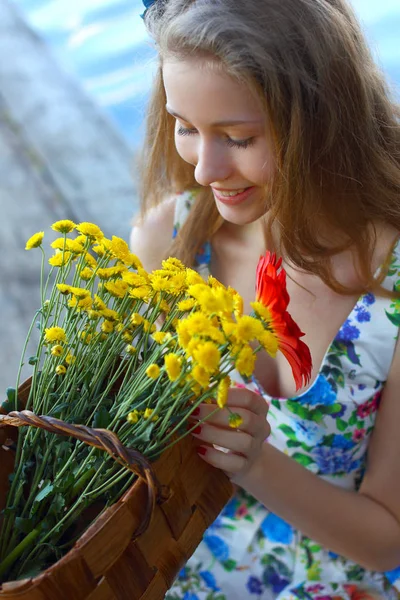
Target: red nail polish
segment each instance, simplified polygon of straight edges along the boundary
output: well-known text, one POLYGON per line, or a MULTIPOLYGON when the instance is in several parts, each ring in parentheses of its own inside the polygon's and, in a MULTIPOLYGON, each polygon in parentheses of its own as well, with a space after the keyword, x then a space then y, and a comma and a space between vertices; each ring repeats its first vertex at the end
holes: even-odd
POLYGON ((196 416, 200 414, 200 408, 198 407, 196 408, 195 408, 191 414, 191 416, 196 416))
POLYGON ((208 449, 202 446, 201 446, 197 448, 197 453, 202 456, 206 454, 207 450, 208 449))
POLYGON ((201 433, 202 429, 202 427, 201 426, 197 426, 192 432, 193 434, 197 434, 197 435, 201 433))

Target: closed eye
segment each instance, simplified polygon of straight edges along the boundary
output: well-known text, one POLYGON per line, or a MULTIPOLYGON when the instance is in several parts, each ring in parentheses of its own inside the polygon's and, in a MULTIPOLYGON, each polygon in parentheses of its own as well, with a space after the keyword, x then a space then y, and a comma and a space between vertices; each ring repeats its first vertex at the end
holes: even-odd
MULTIPOLYGON (((254 142, 254 138, 252 137, 242 140, 235 140, 229 137, 227 137, 225 141, 229 147, 245 149, 251 146, 254 142)), ((195 129, 186 128, 181 125, 179 125, 176 131, 178 135, 183 136, 193 135, 197 134, 197 130, 195 129)))

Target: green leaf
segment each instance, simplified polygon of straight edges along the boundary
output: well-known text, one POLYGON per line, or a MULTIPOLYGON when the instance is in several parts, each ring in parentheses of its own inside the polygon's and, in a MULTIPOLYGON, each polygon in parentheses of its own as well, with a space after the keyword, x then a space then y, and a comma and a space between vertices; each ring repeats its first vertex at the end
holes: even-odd
POLYGON ((339 357, 334 354, 329 354, 327 357, 328 362, 337 367, 341 368, 341 362, 339 358, 339 357))
POLYGON ((28 518, 15 517, 14 525, 17 531, 27 534, 32 530, 32 520, 28 518))
POLYGON ((308 466, 315 463, 314 459, 304 454, 300 453, 294 453, 292 456, 293 459, 300 464, 304 466, 308 466))
POLYGON ((318 407, 326 414, 334 414, 340 411, 342 407, 343 406, 339 403, 335 403, 331 405, 326 405, 318 407))
POLYGON ((310 419, 314 422, 319 423, 323 420, 323 416, 324 416, 322 409, 321 411, 322 406, 317 406, 314 410, 310 411, 310 419))
POLYGON ((95 413, 92 425, 93 428, 100 428, 107 429, 107 428, 111 422, 111 417, 108 411, 105 407, 106 406, 101 406, 97 412, 95 413))
POLYGON ((396 327, 399 327, 400 325, 400 313, 390 313, 387 311, 385 311, 388 318, 396 327))
POLYGON ((54 487, 52 483, 48 482, 49 483, 44 484, 35 498, 33 502, 35 503, 39 503, 51 493, 54 487))
POLYGON ((294 414, 305 420, 311 420, 310 411, 304 407, 297 401, 292 400, 288 400, 286 403, 287 408, 294 414))
POLYGON ((357 422, 357 411, 353 411, 353 412, 348 421, 349 426, 354 426, 357 422))
POLYGON ((290 440, 297 440, 297 437, 294 430, 289 426, 285 424, 283 424, 278 427, 290 440))
POLYGON ((288 448, 293 448, 300 447, 303 445, 298 440, 294 440, 290 439, 286 442, 286 444, 288 448))
POLYGON ((328 381, 331 386, 333 391, 337 394, 338 390, 338 386, 335 380, 331 377, 330 378, 329 376, 328 381))
POLYGON ((224 561, 221 563, 225 570, 230 572, 234 570, 235 570, 237 563, 236 561, 232 559, 227 559, 229 560, 224 561))
POLYGON ((6 390, 6 392, 7 398, 9 402, 15 403, 16 395, 16 389, 14 388, 8 387, 6 390))
POLYGON ((344 376, 342 370, 339 369, 335 367, 334 366, 331 370, 331 374, 334 380, 339 386, 343 388, 344 386, 344 376))
POLYGON ((346 430, 348 426, 348 423, 342 419, 341 418, 337 418, 336 421, 337 428, 342 432, 346 430))

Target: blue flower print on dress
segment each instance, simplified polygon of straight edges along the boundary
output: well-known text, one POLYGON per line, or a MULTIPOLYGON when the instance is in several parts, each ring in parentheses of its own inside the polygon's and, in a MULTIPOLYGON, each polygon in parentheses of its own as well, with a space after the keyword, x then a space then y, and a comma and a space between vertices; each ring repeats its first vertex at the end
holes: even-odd
POLYGON ((263 578, 264 582, 268 587, 272 587, 272 589, 275 594, 279 594, 289 583, 289 580, 286 578, 281 576, 278 571, 271 566, 267 566, 263 574, 263 578))
POLYGON ((322 440, 324 433, 321 428, 318 424, 313 422, 299 419, 293 423, 296 435, 296 439, 300 442, 304 443, 308 445, 311 443, 315 445, 319 444, 322 440))
POLYGON ((354 448, 356 444, 351 440, 348 439, 344 436, 339 434, 335 434, 332 439, 331 448, 339 448, 345 450, 349 450, 354 448))
POLYGON ((336 394, 327 380, 324 375, 320 374, 310 389, 297 399, 298 402, 304 405, 314 406, 321 405, 331 405, 335 403, 336 398, 336 394))
POLYGON ((229 547, 223 539, 218 536, 214 535, 208 535, 206 534, 203 539, 210 551, 217 560, 221 561, 225 561, 229 559, 229 547))
POLYGON ((376 301, 374 294, 370 293, 368 293, 363 296, 362 300, 365 305, 370 306, 375 303, 375 299, 376 301))
POLYGON ((193 593, 189 591, 186 591, 182 599, 183 600, 200 600, 198 595, 193 593))
POLYGON ((260 595, 261 595, 263 591, 263 587, 262 583, 260 579, 254 576, 250 576, 247 582, 246 586, 248 590, 251 594, 260 595))
POLYGON ((359 323, 368 322, 371 320, 371 314, 364 306, 360 305, 359 305, 355 308, 356 318, 359 323))
POLYGON ((313 457, 315 460, 320 474, 325 475, 331 475, 354 472, 359 469, 362 461, 354 459, 352 452, 343 450, 344 451, 338 451, 338 449, 333 449, 326 446, 321 446, 314 449, 313 453, 313 457))
POLYGON ((217 586, 215 576, 209 571, 201 571, 199 574, 208 587, 210 589, 214 591, 218 591, 221 589, 217 586))
POLYGON ((264 520, 261 525, 261 529, 265 537, 271 541, 275 542, 279 542, 283 544, 290 544, 293 539, 293 528, 289 524, 279 517, 273 513, 269 513, 267 517, 264 520))
POLYGON ((385 573, 386 576, 390 583, 392 583, 399 579, 400 577, 400 567, 397 568, 391 571, 385 573))
POLYGON ((355 326, 350 324, 350 319, 347 319, 336 336, 335 341, 344 343, 352 341, 358 339, 360 335, 360 330, 355 326))

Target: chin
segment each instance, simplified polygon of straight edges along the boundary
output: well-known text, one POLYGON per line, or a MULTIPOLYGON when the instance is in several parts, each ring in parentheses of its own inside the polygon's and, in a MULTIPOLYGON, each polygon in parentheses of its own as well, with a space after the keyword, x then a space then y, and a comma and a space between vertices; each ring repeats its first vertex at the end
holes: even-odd
POLYGON ((237 206, 235 207, 229 207, 218 202, 217 203, 217 208, 220 214, 226 222, 231 223, 235 225, 242 226, 250 224, 255 222, 265 215, 265 211, 263 209, 252 207, 237 206))

